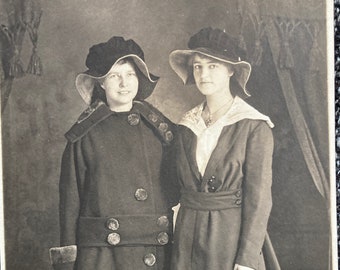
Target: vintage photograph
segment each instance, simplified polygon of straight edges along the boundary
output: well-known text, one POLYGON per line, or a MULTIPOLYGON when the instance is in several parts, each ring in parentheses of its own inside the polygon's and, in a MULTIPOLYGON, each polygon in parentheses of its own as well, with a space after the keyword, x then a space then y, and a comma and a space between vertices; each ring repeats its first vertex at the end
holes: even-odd
POLYGON ((335 192, 334 77, 333 2, 317 0, 284 1, 244 0, 206 0, 194 1, 172 0, 99 0, 95 1, 67 0, 0 0, 0 64, 2 168, 1 197, 1 269, 8 270, 148 270, 337 270, 337 250, 335 192))

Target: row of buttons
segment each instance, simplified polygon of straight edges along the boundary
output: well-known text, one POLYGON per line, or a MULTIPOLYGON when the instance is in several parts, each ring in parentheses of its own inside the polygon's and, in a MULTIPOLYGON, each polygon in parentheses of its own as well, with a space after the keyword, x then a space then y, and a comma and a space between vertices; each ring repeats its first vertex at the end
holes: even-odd
MULTIPOLYGON (((115 246, 119 244, 121 240, 120 234, 115 232, 111 233, 107 236, 107 242, 111 245, 115 246)), ((164 232, 160 232, 157 237, 156 239, 159 244, 162 245, 166 245, 169 241, 169 237, 168 233, 164 232)))
MULTIPOLYGON (((222 182, 219 180, 217 180, 215 176, 211 176, 211 178, 207 180, 208 187, 208 191, 211 192, 216 192, 217 188, 221 186, 222 182)), ((235 202, 236 205, 240 205, 242 204, 242 200, 240 198, 242 194, 241 190, 237 190, 234 195, 238 198, 235 202)))
POLYGON ((235 195, 236 198, 239 198, 235 200, 235 204, 237 205, 241 205, 242 203, 241 197, 242 193, 241 190, 237 190, 234 195, 235 195))
MULTIPOLYGON (((106 226, 108 229, 113 230, 113 231, 118 230, 119 226, 120 225, 118 220, 115 218, 109 218, 108 220, 107 218, 106 226)), ((163 227, 167 228, 168 227, 170 223, 168 217, 166 216, 160 216, 157 220, 157 224, 159 227, 163 227)))
MULTIPOLYGON (((166 141, 169 142, 173 140, 173 134, 169 129, 168 131, 169 127, 168 124, 164 122, 161 122, 158 126, 159 131, 163 133, 166 141)), ((128 115, 128 122, 131 126, 135 126, 139 124, 140 120, 140 116, 139 115, 135 113, 132 113, 128 115)), ((152 113, 151 112, 148 116, 149 120, 154 123, 158 123, 156 122, 160 119, 159 118, 156 114, 152 113)))
MULTIPOLYGON (((161 122, 158 127, 158 128, 164 135, 165 140, 168 142, 172 141, 174 137, 173 138, 173 133, 169 130, 167 129, 169 128, 167 123, 163 122, 161 122)), ((158 116, 152 113, 147 117, 154 123, 156 123, 158 120, 158 116)))
POLYGON ((208 191, 211 192, 215 192, 217 189, 222 183, 219 179, 218 181, 215 176, 211 176, 211 177, 208 181, 208 191))
MULTIPOLYGON (((107 242, 111 245, 115 245, 119 244, 121 240, 120 235, 120 234, 116 232, 111 232, 107 237, 107 242)), ((115 218, 109 218, 106 223, 106 227, 111 230, 114 231, 118 230, 119 226, 120 226, 119 221, 115 218)), ((160 232, 157 236, 157 241, 160 245, 164 245, 168 243, 169 241, 169 237, 168 233, 164 232, 160 232)), ((159 227, 166 228, 169 226, 169 220, 167 216, 162 216, 157 219, 157 224, 159 227)))

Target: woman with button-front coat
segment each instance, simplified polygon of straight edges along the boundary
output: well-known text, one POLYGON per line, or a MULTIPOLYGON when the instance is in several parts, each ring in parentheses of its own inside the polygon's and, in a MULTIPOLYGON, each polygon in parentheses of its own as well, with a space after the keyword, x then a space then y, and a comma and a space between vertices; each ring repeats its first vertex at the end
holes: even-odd
POLYGON ((175 186, 171 184, 172 177, 171 146, 174 135, 174 126, 164 115, 143 100, 151 94, 157 82, 158 78, 150 74, 144 60, 143 50, 132 40, 126 40, 121 37, 113 37, 109 41, 92 46, 86 59, 87 71, 79 74, 76 79, 76 86, 81 96, 90 107, 79 117, 77 123, 65 134, 68 142, 63 155, 60 182, 60 246, 50 249, 51 260, 55 269, 99 270, 169 269, 172 234, 172 206, 177 202, 175 186))
POLYGON ((233 38, 223 31, 209 27, 201 30, 190 38, 187 50, 175 50, 170 55, 170 65, 185 84, 195 84, 206 100, 185 114, 179 124, 177 147, 177 169, 181 192, 180 206, 176 222, 171 270, 249 270, 280 269, 266 233, 267 224, 272 204, 271 192, 273 139, 271 129, 273 125, 269 118, 258 111, 244 101, 249 94, 245 88, 251 69, 250 64, 242 60, 241 52, 233 38), (262 251, 268 251, 265 265, 262 251))

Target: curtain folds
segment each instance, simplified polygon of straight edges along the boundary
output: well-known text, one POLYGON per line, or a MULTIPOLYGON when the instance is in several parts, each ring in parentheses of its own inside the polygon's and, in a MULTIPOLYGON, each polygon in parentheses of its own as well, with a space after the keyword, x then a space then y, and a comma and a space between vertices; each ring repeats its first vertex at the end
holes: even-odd
POLYGON ((294 85, 291 76, 290 69, 280 68, 278 61, 280 53, 280 46, 277 46, 281 43, 280 38, 273 21, 269 20, 267 24, 267 36, 269 45, 273 56, 273 60, 276 66, 278 77, 283 90, 283 94, 285 98, 288 111, 292 122, 304 157, 313 181, 317 189, 327 202, 329 202, 330 196, 329 185, 329 181, 326 176, 325 172, 314 142, 310 130, 299 103, 296 95, 294 85))
MULTIPOLYGON (((280 67, 279 59, 280 55, 280 48, 279 44, 281 43, 280 36, 274 24, 273 20, 270 20, 267 25, 267 36, 270 49, 272 53, 278 76, 282 89, 286 104, 295 132, 305 160, 308 169, 312 179, 317 189, 324 199, 327 209, 329 222, 331 221, 330 200, 330 184, 320 157, 315 144, 321 142, 321 147, 325 145, 322 144, 322 139, 317 136, 318 142, 313 139, 310 128, 307 122, 302 109, 298 101, 296 91, 303 89, 295 89, 290 69, 280 67)), ((309 80, 314 77, 320 75, 312 70, 307 70, 305 76, 303 90, 308 91, 314 88, 314 92, 320 97, 320 91, 323 91, 322 87, 318 88, 319 84, 314 84, 309 80)), ((322 119, 322 115, 326 114, 325 120, 327 123, 327 107, 320 106, 325 101, 321 98, 319 102, 318 110, 314 111, 315 116, 310 114, 310 116, 318 120, 322 119), (324 110, 321 116, 320 114, 320 110, 324 110)), ((328 270, 332 269, 332 246, 331 235, 330 233, 329 242, 329 259, 328 270)), ((314 104, 310 104, 307 102, 310 108, 308 108, 310 113, 313 111, 312 108, 314 104)), ((327 124, 319 122, 321 126, 327 126, 327 124)), ((320 81, 322 79, 317 80, 314 78, 313 82, 320 81)), ((320 132, 316 131, 317 135, 321 134, 320 132)), ((313 96, 313 90, 311 94, 313 96)))

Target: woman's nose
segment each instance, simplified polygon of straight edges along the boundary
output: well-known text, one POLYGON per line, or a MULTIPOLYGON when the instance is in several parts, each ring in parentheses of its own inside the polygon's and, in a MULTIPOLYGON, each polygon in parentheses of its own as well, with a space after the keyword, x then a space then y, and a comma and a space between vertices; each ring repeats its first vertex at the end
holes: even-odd
POLYGON ((120 84, 119 84, 121 88, 125 87, 127 84, 127 80, 124 76, 120 76, 120 84))
POLYGON ((200 71, 200 77, 203 78, 207 77, 209 73, 207 68, 206 67, 202 67, 200 71))

